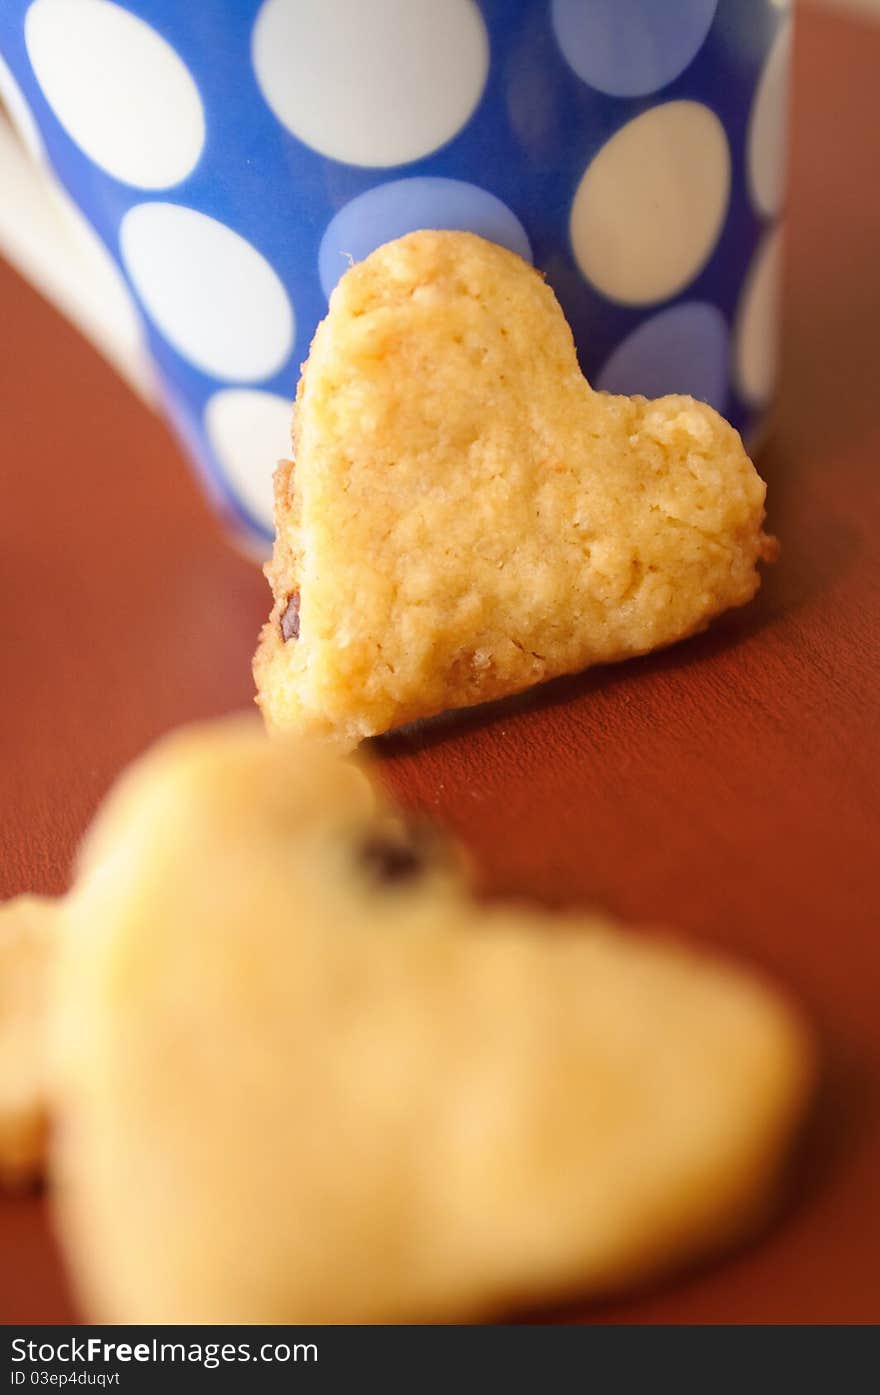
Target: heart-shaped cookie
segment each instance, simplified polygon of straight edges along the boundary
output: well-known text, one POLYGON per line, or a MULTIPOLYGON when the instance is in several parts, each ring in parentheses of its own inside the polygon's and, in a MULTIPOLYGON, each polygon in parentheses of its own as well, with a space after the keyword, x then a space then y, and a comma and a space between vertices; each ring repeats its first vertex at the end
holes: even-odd
POLYGON ((734 430, 710 407, 681 396, 650 401, 595 392, 579 371, 571 334, 553 293, 536 271, 510 252, 464 232, 419 232, 383 246, 341 278, 303 370, 294 416, 294 464, 282 463, 276 475, 276 547, 268 572, 276 601, 254 661, 259 703, 272 727, 331 735, 344 745, 438 711, 508 695, 544 679, 652 650, 699 630, 722 611, 750 600, 759 584, 756 563, 773 555, 774 543, 762 531, 765 491, 734 430))
POLYGON ((564 1293, 605 1290, 677 1262, 737 1232, 764 1204, 803 1103, 811 1069, 808 1040, 792 1009, 749 975, 656 935, 625 934, 598 919, 477 905, 443 843, 410 828, 374 793, 363 773, 319 746, 267 739, 253 722, 194 729, 166 741, 125 778, 100 817, 65 914, 68 927, 58 971, 53 1181, 66 1249, 88 1316, 121 1322, 346 1322, 465 1318, 564 1293))
POLYGON ((0 904, 0 1186, 15 1189, 32 1183, 42 1172, 46 1129, 45 1004, 49 961, 54 951, 56 918, 54 902, 38 896, 22 895, 0 904))

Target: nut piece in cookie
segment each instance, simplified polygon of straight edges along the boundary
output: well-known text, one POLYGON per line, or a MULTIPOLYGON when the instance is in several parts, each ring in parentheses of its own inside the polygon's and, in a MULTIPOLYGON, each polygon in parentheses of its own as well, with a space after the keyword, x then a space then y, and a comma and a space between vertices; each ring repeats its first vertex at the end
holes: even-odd
POLYGON ((56 908, 51 900, 24 894, 0 905, 0 1185, 15 1189, 34 1182, 42 1173, 46 1133, 46 1071, 45 1066, 46 1000, 50 958, 54 952, 56 908))
POLYGON ((628 933, 599 918, 476 903, 454 858, 389 808, 360 770, 317 743, 267 739, 256 721, 200 727, 168 738, 127 774, 98 817, 66 915, 58 1020, 53 1182, 63 1241, 88 1316, 114 1322, 275 1323, 460 1320, 567 1293, 599 1293, 673 1265, 736 1234, 766 1206, 810 1086, 811 1043, 793 1009, 750 974, 660 936, 628 933))
POLYGON ((702 629, 721 612, 749 601, 759 586, 757 562, 773 558, 775 545, 763 532, 765 490, 736 433, 713 409, 688 397, 627 398, 594 391, 579 372, 571 333, 551 289, 535 270, 509 251, 463 232, 417 232, 385 245, 344 274, 313 342, 298 390, 293 429, 294 464, 283 462, 276 475, 276 546, 267 572, 276 601, 254 660, 259 703, 271 728, 331 737, 342 746, 418 718, 510 694, 547 678, 656 649, 702 629))

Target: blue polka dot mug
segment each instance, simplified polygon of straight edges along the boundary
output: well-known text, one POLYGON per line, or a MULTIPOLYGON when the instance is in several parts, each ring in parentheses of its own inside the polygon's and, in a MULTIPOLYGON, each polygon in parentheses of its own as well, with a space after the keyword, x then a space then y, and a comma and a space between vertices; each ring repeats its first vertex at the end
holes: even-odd
MULTIPOLYGON (((344 267, 385 241, 417 228, 469 229, 510 247, 546 273, 573 327, 583 370, 596 386, 624 392, 687 392, 711 402, 752 438, 773 393, 791 16, 786 0, 205 0, 5 0, 0 12, 0 94, 48 189, 56 234, 63 216, 77 236, 31 237, 37 200, 28 192, 30 222, 4 217, 6 248, 78 319, 138 385, 166 409, 214 502, 243 544, 265 552, 271 536, 271 473, 288 446, 289 410, 301 361, 344 267)), ((1 160, 25 159, 13 156, 7 130, 0 141, 1 160)))

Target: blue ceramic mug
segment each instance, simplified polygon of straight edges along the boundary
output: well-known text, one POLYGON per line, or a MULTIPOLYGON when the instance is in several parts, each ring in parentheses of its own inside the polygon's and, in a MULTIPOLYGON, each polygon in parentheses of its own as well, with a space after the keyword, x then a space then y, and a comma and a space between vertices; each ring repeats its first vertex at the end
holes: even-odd
MULTIPOLYGON (((244 544, 266 550, 271 536, 271 473, 288 446, 289 411, 299 369, 333 287, 347 265, 381 243, 418 227, 471 229, 518 252, 546 273, 573 327, 583 370, 595 385, 619 392, 688 392, 712 403, 751 439, 770 402, 774 384, 790 13, 780 0, 199 0, 5 0, 0 13, 0 85, 8 111, 88 240, 101 249, 103 281, 97 291, 59 264, 44 270, 43 283, 80 303, 82 320, 141 384, 151 383, 221 513, 244 544)), ((19 260, 28 265, 28 233, 18 226, 19 260)))

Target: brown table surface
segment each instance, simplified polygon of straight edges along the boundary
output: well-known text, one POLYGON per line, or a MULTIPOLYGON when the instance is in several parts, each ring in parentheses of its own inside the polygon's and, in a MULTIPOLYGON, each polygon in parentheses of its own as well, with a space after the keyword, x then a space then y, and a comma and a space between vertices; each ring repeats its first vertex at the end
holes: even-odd
MULTIPOLYGON (((880 1130, 880 991, 878 686, 880 422, 877 383, 880 312, 880 25, 804 8, 797 43, 782 395, 776 426, 759 462, 770 487, 770 521, 785 549, 756 603, 672 652, 556 684, 498 711, 469 716, 418 737, 395 736, 379 746, 388 780, 407 802, 433 812, 461 833, 491 890, 522 893, 553 903, 599 903, 624 917, 660 919, 766 967, 794 988, 818 1023, 826 1056, 825 1079, 788 1204, 769 1232, 736 1254, 643 1295, 564 1313, 562 1319, 619 1323, 864 1322, 880 1320, 880 1130)), ((158 733, 184 720, 251 702, 250 655, 269 600, 265 582, 220 537, 164 426, 141 406, 97 355, 5 266, 0 265, 2 421, 0 531, 0 808, 0 893, 62 890, 77 840, 115 772, 158 733)), ((68 1321, 74 1314, 38 1197, 0 1201, 0 1320, 10 1323, 68 1321)))

